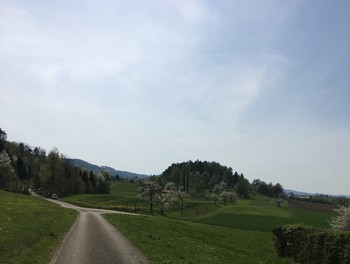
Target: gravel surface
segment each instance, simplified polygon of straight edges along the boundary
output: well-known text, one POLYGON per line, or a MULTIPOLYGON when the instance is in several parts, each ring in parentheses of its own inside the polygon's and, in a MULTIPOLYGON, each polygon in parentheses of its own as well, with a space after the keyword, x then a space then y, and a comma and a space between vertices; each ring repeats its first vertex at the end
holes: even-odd
POLYGON ((77 210, 80 214, 76 222, 73 226, 59 249, 49 264, 76 264, 123 263, 149 263, 139 250, 134 247, 120 232, 105 219, 102 215, 108 213, 114 213, 126 214, 128 213, 106 210, 85 208, 79 207, 59 201, 47 199, 53 202, 59 204, 64 207, 77 210))

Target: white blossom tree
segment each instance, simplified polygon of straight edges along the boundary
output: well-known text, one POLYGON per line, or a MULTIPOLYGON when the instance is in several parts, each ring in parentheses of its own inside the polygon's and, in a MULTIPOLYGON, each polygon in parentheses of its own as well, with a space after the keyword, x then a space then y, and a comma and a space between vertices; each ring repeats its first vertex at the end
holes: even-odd
POLYGON ((164 215, 164 211, 171 205, 173 204, 175 196, 175 184, 172 182, 167 182, 165 185, 164 189, 161 191, 159 191, 156 197, 156 201, 160 206, 160 211, 162 215, 164 215))
POLYGON ((220 201, 221 199, 224 203, 225 206, 226 202, 228 202, 232 204, 232 203, 236 202, 237 198, 238 198, 236 194, 234 192, 222 191, 220 195, 220 201))
POLYGON ((148 196, 149 198, 150 213, 153 214, 153 206, 156 202, 156 197, 162 189, 160 185, 156 182, 151 180, 145 180, 141 182, 140 181, 140 186, 141 196, 148 196))
POLYGON ((334 209, 338 214, 339 215, 331 219, 330 223, 331 227, 335 229, 346 230, 350 230, 350 207, 349 205, 347 206, 340 206, 336 209, 334 209))
POLYGON ((165 190, 163 191, 158 193, 158 194, 156 197, 156 204, 157 202, 160 206, 160 211, 162 215, 164 215, 164 211, 173 203, 174 199, 174 193, 171 191, 165 191, 165 190))
POLYGON ((222 190, 220 186, 217 184, 216 183, 212 191, 211 197, 214 198, 214 203, 216 207, 217 203, 217 202, 220 198, 220 194, 222 190))

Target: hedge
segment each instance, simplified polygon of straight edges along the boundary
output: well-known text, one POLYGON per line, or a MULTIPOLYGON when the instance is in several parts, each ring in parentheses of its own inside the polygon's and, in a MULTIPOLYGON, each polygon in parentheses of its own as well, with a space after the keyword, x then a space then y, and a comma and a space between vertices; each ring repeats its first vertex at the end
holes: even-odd
POLYGON ((350 232, 346 231, 324 230, 316 229, 299 225, 290 225, 273 229, 273 233, 276 237, 276 246, 278 254, 282 257, 290 258, 297 262, 301 263, 334 264, 339 263, 350 264, 350 232))

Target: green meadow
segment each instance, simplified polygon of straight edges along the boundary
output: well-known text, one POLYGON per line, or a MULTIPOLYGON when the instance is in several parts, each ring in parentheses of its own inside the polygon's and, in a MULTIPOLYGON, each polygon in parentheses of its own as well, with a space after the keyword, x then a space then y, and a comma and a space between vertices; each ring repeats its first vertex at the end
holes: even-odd
POLYGON ((203 223, 240 229, 261 231, 270 232, 275 227, 288 224, 302 224, 316 227, 325 228, 329 227, 328 222, 333 213, 312 211, 298 208, 290 208, 286 200, 280 208, 276 206, 274 199, 262 196, 263 195, 256 195, 251 199, 245 199, 247 200, 240 199, 237 204, 226 206, 222 206, 216 210, 198 218, 196 221, 203 223))
POLYGON ((115 182, 112 186, 110 195, 79 195, 67 197, 63 200, 82 206, 104 208, 134 212, 136 202, 136 212, 147 215, 143 216, 107 215, 106 218, 130 239, 133 244, 140 249, 147 258, 153 263, 292 263, 288 260, 278 257, 274 245, 274 240, 271 230, 276 226, 299 223, 322 228, 328 228, 328 221, 335 214, 289 207, 288 202, 284 201, 281 208, 277 207, 273 199, 257 194, 249 199, 240 199, 234 204, 224 204, 220 202, 216 207, 208 194, 201 198, 186 197, 184 214, 181 215, 179 202, 175 202, 169 209, 165 211, 165 216, 160 215, 159 208, 155 206, 155 214, 151 216, 148 211, 147 197, 142 198, 137 197, 138 191, 135 184, 124 182, 115 182))
POLYGON ((138 213, 147 213, 147 205, 144 199, 137 197, 138 191, 136 185, 132 183, 120 181, 121 182, 112 182, 110 194, 85 194, 68 196, 61 199, 64 201, 78 206, 85 207, 89 207, 103 209, 115 210, 129 212, 135 212, 135 203, 136 205, 136 209, 138 213))
MULTIPOLYGON (((136 185, 128 182, 113 182, 111 189, 111 194, 88 194, 65 197, 64 201, 81 206, 127 211, 140 213, 142 216, 133 216, 112 214, 104 216, 123 233, 153 263, 293 263, 289 260, 278 257, 274 245, 274 238, 271 232, 272 228, 281 225, 298 223, 323 228, 328 228, 328 221, 335 214, 289 207, 288 202, 284 201, 281 208, 277 207, 273 199, 258 194, 248 199, 238 199, 237 203, 224 205, 221 201, 215 206, 213 201, 208 194, 197 198, 190 196, 185 199, 185 208, 182 216, 179 202, 175 201, 173 205, 165 211, 165 216, 160 215, 158 206, 154 207, 154 215, 149 214, 147 197, 138 197, 138 190, 136 185)), ((77 212, 62 208, 43 199, 0 191, 0 263, 47 263, 54 250, 63 238, 65 233, 76 219, 77 212)))
POLYGON ((106 215, 107 219, 127 236, 134 245, 139 248, 148 259, 153 263, 260 263, 291 263, 290 261, 279 258, 275 252, 272 235, 270 232, 266 232, 236 229, 187 221, 176 220, 158 216, 137 216, 132 217, 124 215, 106 215))
POLYGON ((42 199, 24 195, 11 193, 0 190, 0 263, 47 263, 58 245, 74 222, 78 213, 72 210, 66 209, 42 199))

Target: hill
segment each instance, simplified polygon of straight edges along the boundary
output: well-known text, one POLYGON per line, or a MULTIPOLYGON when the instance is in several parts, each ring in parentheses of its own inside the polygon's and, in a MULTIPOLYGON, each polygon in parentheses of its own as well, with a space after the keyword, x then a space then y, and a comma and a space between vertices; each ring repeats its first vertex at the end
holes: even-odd
POLYGON ((80 159, 66 159, 69 161, 74 165, 88 171, 99 172, 105 172, 107 171, 111 176, 115 176, 117 175, 122 178, 133 179, 134 177, 143 178, 147 178, 148 176, 149 175, 135 173, 126 171, 117 170, 111 167, 107 166, 99 166, 80 159))

